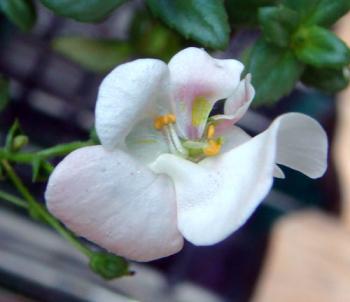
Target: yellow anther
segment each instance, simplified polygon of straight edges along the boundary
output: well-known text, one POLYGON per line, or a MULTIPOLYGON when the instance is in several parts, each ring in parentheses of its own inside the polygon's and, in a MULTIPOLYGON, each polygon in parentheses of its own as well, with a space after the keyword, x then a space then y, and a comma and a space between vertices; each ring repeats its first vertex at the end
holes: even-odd
POLYGON ((210 139, 212 139, 214 137, 215 133, 215 126, 211 124, 211 125, 208 126, 207 134, 207 138, 210 139))
POLYGON ((168 114, 160 116, 159 116, 154 119, 154 127, 158 130, 160 130, 165 126, 171 123, 175 123, 176 121, 176 116, 172 114, 168 114))
POLYGON ((167 115, 169 119, 170 124, 171 123, 175 123, 176 121, 176 116, 173 114, 169 114, 167 115))
POLYGON ((208 144, 210 145, 203 149, 203 151, 204 155, 209 156, 214 156, 218 154, 220 152, 221 148, 221 143, 217 141, 213 140, 209 140, 208 144))
POLYGON ((158 130, 161 130, 162 129, 164 125, 162 116, 155 118, 154 121, 154 128, 158 130))

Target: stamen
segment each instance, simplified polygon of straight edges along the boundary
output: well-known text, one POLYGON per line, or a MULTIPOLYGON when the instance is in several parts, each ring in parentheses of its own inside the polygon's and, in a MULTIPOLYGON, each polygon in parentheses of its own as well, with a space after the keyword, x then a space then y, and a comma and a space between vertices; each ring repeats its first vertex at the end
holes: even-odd
POLYGON ((213 140, 209 140, 208 145, 207 147, 203 149, 203 151, 204 155, 209 156, 214 156, 218 154, 220 152, 221 148, 221 142, 219 141, 213 140))
POLYGON ((176 116, 172 114, 168 114, 160 116, 159 116, 154 119, 154 125, 155 129, 160 130, 162 130, 164 127, 165 126, 176 122, 176 116))
POLYGON ((214 137, 215 133, 215 126, 212 124, 208 126, 207 134, 207 138, 210 139, 212 139, 214 137))

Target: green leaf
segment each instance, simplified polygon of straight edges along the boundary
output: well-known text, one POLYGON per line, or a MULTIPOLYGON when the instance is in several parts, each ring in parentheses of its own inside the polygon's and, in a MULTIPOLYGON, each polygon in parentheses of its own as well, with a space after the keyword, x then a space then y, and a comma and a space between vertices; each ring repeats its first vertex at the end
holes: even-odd
POLYGON ((265 6, 273 5, 279 1, 275 0, 226 0, 225 5, 229 16, 230 24, 233 24, 234 26, 247 25, 258 25, 258 8, 265 6))
POLYGON ((128 43, 115 40, 108 40, 96 39, 81 37, 70 37, 59 37, 53 40, 53 49, 56 51, 87 69, 96 72, 105 73, 126 60, 132 55, 132 48, 128 43))
POLYGON ((206 46, 216 49, 223 49, 227 46, 229 39, 229 30, 228 17, 225 10, 223 0, 147 0, 147 3, 154 15, 158 17, 169 26, 180 32, 186 39, 190 38, 206 46))
POLYGON ((5 14, 7 18, 23 31, 27 31, 31 29, 34 25, 36 21, 36 12, 34 4, 32 0, 0 0, 0 10, 5 14))
POLYGON ((0 113, 3 109, 4 110, 8 103, 10 97, 9 88, 9 82, 4 77, 0 75, 0 113))
POLYGON ((302 28, 295 34, 293 44, 294 49, 297 56, 300 60, 310 65, 317 67, 321 67, 340 68, 346 65, 350 64, 350 50, 345 43, 334 34, 328 30, 318 26, 312 26, 310 27, 302 28))
POLYGON ((290 8, 295 10, 299 12, 304 24, 315 24, 327 26, 331 25, 350 10, 350 0, 283 0, 283 4, 284 4, 290 8))
POLYGON ((259 18, 260 24, 265 40, 274 44, 281 47, 285 47, 289 46, 291 34, 295 31, 299 23, 299 15, 295 11, 283 6, 276 6, 274 7, 264 7, 259 9, 259 18))
POLYGON ((348 67, 340 69, 336 69, 316 68, 308 66, 305 70, 302 76, 302 81, 305 85, 311 86, 326 92, 333 94, 346 88, 349 84, 350 78, 350 72, 348 67))
POLYGON ((170 29, 147 14, 143 13, 134 14, 132 25, 131 24, 130 36, 131 42, 138 54, 147 57, 155 57, 167 61, 182 48, 183 39, 178 33, 170 29))
POLYGON ((95 252, 90 258, 89 267, 90 265, 91 270, 98 274, 105 279, 109 280, 131 274, 128 269, 128 263, 123 257, 117 256, 113 254, 100 252, 95 252))
POLYGON ((122 4, 128 0, 41 0, 41 2, 55 13, 55 14, 74 19, 81 22, 95 22, 103 20, 107 16, 115 9, 122 4))
POLYGON ((290 50, 276 47, 260 39, 255 45, 250 54, 246 71, 252 74, 252 81, 253 85, 256 90, 256 96, 252 105, 267 105, 272 104, 283 96, 288 94, 294 87, 300 76, 303 70, 303 64, 301 64, 290 50))

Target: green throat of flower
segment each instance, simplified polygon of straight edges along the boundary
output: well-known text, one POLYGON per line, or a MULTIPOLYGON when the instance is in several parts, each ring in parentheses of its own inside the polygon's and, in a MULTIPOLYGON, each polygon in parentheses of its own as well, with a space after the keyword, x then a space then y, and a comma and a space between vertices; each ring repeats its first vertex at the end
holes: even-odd
POLYGON ((176 122, 176 116, 172 114, 165 114, 167 115, 158 116, 154 121, 154 126, 158 131, 162 131, 166 137, 169 147, 171 153, 195 162, 199 161, 206 157, 209 157, 217 155, 220 153, 223 142, 223 137, 215 137, 215 126, 212 122, 208 122, 205 128, 205 135, 200 139, 195 141, 183 139, 179 137, 174 126, 176 122))

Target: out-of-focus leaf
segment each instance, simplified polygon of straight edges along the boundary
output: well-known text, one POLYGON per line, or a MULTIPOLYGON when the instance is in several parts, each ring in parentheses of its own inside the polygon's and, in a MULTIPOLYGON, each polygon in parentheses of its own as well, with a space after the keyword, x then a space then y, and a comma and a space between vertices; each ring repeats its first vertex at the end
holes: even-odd
POLYGON ((295 10, 299 12, 301 16, 303 24, 315 24, 327 26, 331 25, 350 10, 350 0, 283 0, 282 3, 290 8, 295 10))
POLYGON ((67 37, 59 37, 53 40, 53 49, 56 51, 89 70, 102 73, 106 72, 110 70, 127 59, 132 55, 132 49, 129 43, 113 40, 105 40, 82 37, 67 37))
POLYGON ((350 77, 350 72, 348 66, 341 69, 313 68, 315 67, 308 66, 305 70, 302 76, 302 82, 309 86, 314 87, 326 92, 331 93, 335 93, 345 88, 349 85, 350 77))
POLYGON ((303 70, 303 64, 301 64, 290 50, 276 47, 262 40, 259 40, 251 51, 246 71, 252 74, 252 81, 253 85, 256 90, 256 96, 253 102, 253 106, 262 105, 267 105, 272 104, 283 96, 288 94, 294 87, 300 76, 303 70))
POLYGON ((8 80, 4 78, 4 77, 0 75, 0 113, 5 108, 8 103, 9 99, 9 84, 8 80))
POLYGON ((328 30, 318 26, 313 26, 309 27, 305 27, 300 29, 294 37, 293 46, 297 57, 302 61, 310 65, 317 67, 321 67, 340 68, 346 65, 350 64, 350 50, 345 43, 334 34, 328 30))
POLYGON ((31 29, 34 25, 36 21, 36 10, 34 4, 32 0, 0 0, 0 10, 5 14, 7 18, 23 31, 27 31, 31 29))
POLYGON ((169 26, 175 29, 187 38, 190 38, 206 46, 216 49, 222 49, 226 47, 228 43, 230 30, 228 22, 228 17, 225 10, 224 4, 222 0, 147 0, 147 3, 154 15, 158 17, 169 26))
POLYGON ((262 29, 265 40, 274 44, 281 47, 287 47, 290 42, 290 37, 297 27, 299 22, 299 15, 295 11, 283 6, 275 6, 273 7, 264 7, 259 9, 259 17, 260 25, 262 29))
POLYGON ((276 0, 226 0, 225 3, 229 17, 230 23, 236 26, 239 25, 256 25, 258 22, 258 10, 260 7, 273 5, 279 1, 276 0))
POLYGON ((43 181, 47 180, 53 170, 53 168, 50 163, 46 162, 48 161, 43 160, 39 157, 32 161, 32 181, 35 182, 39 181, 43 181))
POLYGON ((167 61, 177 52, 180 50, 182 42, 180 35, 152 18, 146 14, 142 13, 143 14, 139 13, 135 15, 131 27, 131 32, 130 36, 134 47, 138 54, 147 57, 155 57, 167 61))
POLYGON ((103 20, 107 16, 115 9, 122 4, 128 0, 41 0, 41 2, 55 13, 55 14, 74 19, 81 22, 95 22, 103 20))

